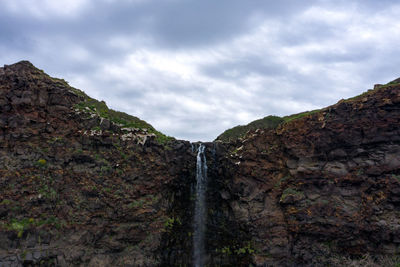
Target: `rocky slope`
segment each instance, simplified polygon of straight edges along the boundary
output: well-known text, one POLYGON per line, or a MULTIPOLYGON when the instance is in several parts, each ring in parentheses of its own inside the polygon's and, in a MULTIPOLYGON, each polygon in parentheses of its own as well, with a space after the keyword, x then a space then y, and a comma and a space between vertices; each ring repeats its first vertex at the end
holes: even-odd
MULTIPOLYGON (((192 266, 193 209, 195 196, 196 144, 168 138, 140 119, 108 109, 104 102, 96 101, 61 80, 50 77, 28 62, 24 61, 0 69, 0 266, 192 266)), ((398 80, 352 99, 342 101, 330 107, 281 120, 270 129, 252 130, 243 137, 226 142, 207 143, 208 182, 207 203, 206 261, 208 266, 341 266, 348 263, 347 257, 355 258, 369 254, 373 262, 379 256, 387 258, 385 265, 395 264, 400 242, 400 85, 398 80)))
POLYGON ((162 260, 159 252, 162 236, 168 229, 171 219, 169 199, 173 197, 172 189, 177 178, 192 177, 195 161, 189 142, 169 140, 168 145, 162 143, 166 138, 147 124, 133 117, 108 110, 104 103, 92 100, 81 92, 69 86, 62 80, 51 78, 28 62, 24 61, 0 69, 0 266, 38 265, 77 266, 109 266, 113 265, 152 266, 159 264, 162 260), (130 126, 143 126, 147 129, 130 126))

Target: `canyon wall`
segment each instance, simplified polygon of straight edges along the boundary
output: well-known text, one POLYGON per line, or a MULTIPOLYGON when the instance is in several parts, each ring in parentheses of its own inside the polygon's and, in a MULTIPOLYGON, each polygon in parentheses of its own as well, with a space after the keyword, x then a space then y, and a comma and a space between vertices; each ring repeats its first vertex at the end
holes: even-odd
POLYGON ((369 253, 373 255, 398 255, 400 242, 400 113, 400 86, 397 82, 378 87, 353 99, 343 100, 334 105, 286 124, 280 125, 276 130, 258 130, 248 133, 246 137, 232 144, 221 165, 225 172, 223 176, 228 186, 226 197, 234 212, 236 220, 249 228, 255 252, 253 256, 254 263, 261 266, 266 263, 284 265, 333 265, 335 259, 344 255, 359 256, 369 253))
MULTIPOLYGON (((81 91, 71 87, 65 81, 49 77, 26 60, 0 69, 0 266, 34 265, 84 266, 191 266, 193 255, 193 218, 195 198, 196 149, 199 145, 167 137, 137 118, 108 109, 105 103, 91 99, 81 91)), ((205 143, 208 172, 206 240, 206 261, 208 266, 283 266, 343 265, 344 257, 358 257, 368 254, 376 256, 394 257, 400 253, 400 84, 394 82, 377 88, 353 99, 343 100, 334 105, 270 129, 251 130, 244 137, 228 142, 205 143)))

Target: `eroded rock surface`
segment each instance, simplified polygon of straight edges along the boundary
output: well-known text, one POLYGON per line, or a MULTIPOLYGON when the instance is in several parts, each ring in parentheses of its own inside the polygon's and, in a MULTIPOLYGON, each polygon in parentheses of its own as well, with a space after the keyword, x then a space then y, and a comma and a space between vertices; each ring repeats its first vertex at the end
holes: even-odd
MULTIPOLYGON (((65 81, 50 77, 26 61, 0 68, 0 266, 44 265, 69 266, 192 266, 193 211, 197 144, 167 138, 139 119, 117 112, 107 113, 105 103, 90 99, 82 92, 69 86, 65 81)), ((400 84, 393 82, 387 85, 381 85, 357 98, 342 101, 325 109, 280 125, 275 129, 250 131, 244 138, 228 143, 206 143, 208 171, 206 254, 207 266, 338 266, 345 265, 337 257, 356 257, 367 254, 375 256, 392 256, 399 253, 400 233, 400 84)))
POLYGON ((400 215, 400 84, 392 84, 384 86, 380 86, 358 98, 342 101, 319 112, 280 126, 276 130, 254 131, 247 134, 246 138, 239 141, 230 148, 231 154, 224 159, 225 175, 233 199, 230 203, 236 218, 250 229, 255 248, 254 261, 259 267, 265 264, 294 265, 332 264, 329 259, 337 254, 359 256, 368 253, 375 255, 395 255, 399 253, 400 215))
POLYGON ((157 142, 154 134, 145 129, 129 128, 101 117, 95 109, 78 107, 85 97, 62 80, 51 78, 27 61, 0 68, 0 266, 42 265, 75 266, 155 266, 161 263, 160 243, 163 235, 168 229, 172 191, 170 185, 180 177, 186 177, 189 181, 195 166, 194 156, 189 142, 171 140, 168 145, 157 142))

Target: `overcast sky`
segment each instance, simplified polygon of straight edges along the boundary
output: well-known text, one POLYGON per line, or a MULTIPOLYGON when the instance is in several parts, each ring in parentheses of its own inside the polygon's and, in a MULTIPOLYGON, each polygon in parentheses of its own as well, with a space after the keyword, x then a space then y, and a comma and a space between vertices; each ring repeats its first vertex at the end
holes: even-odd
POLYGON ((52 76, 63 78, 73 86, 100 100, 105 100, 110 107, 140 117, 167 135, 193 141, 211 141, 225 129, 270 115, 286 115, 327 106, 372 88, 374 83, 385 83, 400 76, 400 1, 378 0, 343 1, 339 0, 282 0, 278 1, 260 0, 49 0, 1 0, 0 19, 0 65, 9 64, 26 59, 52 76))

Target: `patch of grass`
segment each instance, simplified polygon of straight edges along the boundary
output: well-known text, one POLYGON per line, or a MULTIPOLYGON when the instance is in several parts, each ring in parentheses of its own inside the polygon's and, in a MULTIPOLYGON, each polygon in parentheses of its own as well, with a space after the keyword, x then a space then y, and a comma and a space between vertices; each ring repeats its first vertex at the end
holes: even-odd
POLYGON ((246 125, 240 125, 227 130, 217 137, 216 140, 219 140, 225 142, 229 142, 237 139, 244 136, 249 130, 262 129, 273 129, 277 127, 280 123, 284 122, 284 119, 280 117, 276 116, 268 116, 261 119, 257 120, 256 120, 246 125))
POLYGON ((12 201, 8 199, 5 199, 1 201, 0 204, 1 205, 9 205, 13 202, 12 201))
POLYGON ((31 227, 38 227, 42 226, 47 225, 55 226, 57 229, 61 229, 66 224, 65 221, 61 221, 56 217, 52 216, 48 216, 45 214, 43 214, 41 219, 28 218, 18 219, 11 219, 10 223, 6 224, 6 228, 13 231, 17 232, 17 237, 20 238, 23 236, 24 231, 31 227))
POLYGON ((137 208, 141 208, 143 206, 144 202, 144 200, 143 199, 139 199, 139 200, 132 201, 129 205, 128 203, 128 208, 130 209, 137 208))
POLYGON ((123 128, 137 128, 143 130, 147 130, 148 133, 154 133, 156 136, 156 141, 161 144, 165 144, 170 141, 175 139, 173 137, 169 137, 158 131, 154 127, 148 123, 136 117, 123 112, 116 111, 109 108, 104 101, 99 101, 91 98, 79 90, 74 93, 81 94, 85 100, 75 105, 75 108, 83 112, 97 113, 97 115, 101 117, 109 120, 114 123, 119 125, 123 128))
POLYGON ((348 102, 355 101, 368 96, 378 91, 379 90, 387 88, 391 86, 400 84, 400 78, 395 80, 394 80, 386 84, 378 86, 376 88, 368 90, 369 91, 364 92, 359 95, 349 98, 343 101, 348 102))
POLYGON ((322 111, 319 109, 315 109, 317 110, 308 111, 295 114, 283 117, 284 122, 287 123, 301 118, 320 112, 318 111, 322 111))
POLYGON ((255 253, 255 251, 252 247, 249 241, 245 246, 241 247, 238 247, 238 245, 232 246, 234 247, 225 246, 221 248, 218 249, 217 247, 216 252, 219 253, 226 255, 234 255, 232 254, 239 255, 244 255, 246 254, 251 255, 255 253))
POLYGON ((230 142, 242 137, 244 137, 247 132, 251 130, 262 129, 276 129, 279 125, 293 121, 319 112, 321 110, 316 110, 308 111, 282 117, 274 116, 268 116, 258 120, 252 122, 246 125, 240 125, 227 130, 217 137, 216 140, 226 142, 230 142))
POLYGON ((176 218, 174 217, 169 217, 169 219, 168 217, 164 223, 164 226, 166 230, 171 230, 174 226, 175 225, 182 225, 182 224, 181 220, 177 217, 176 218))

